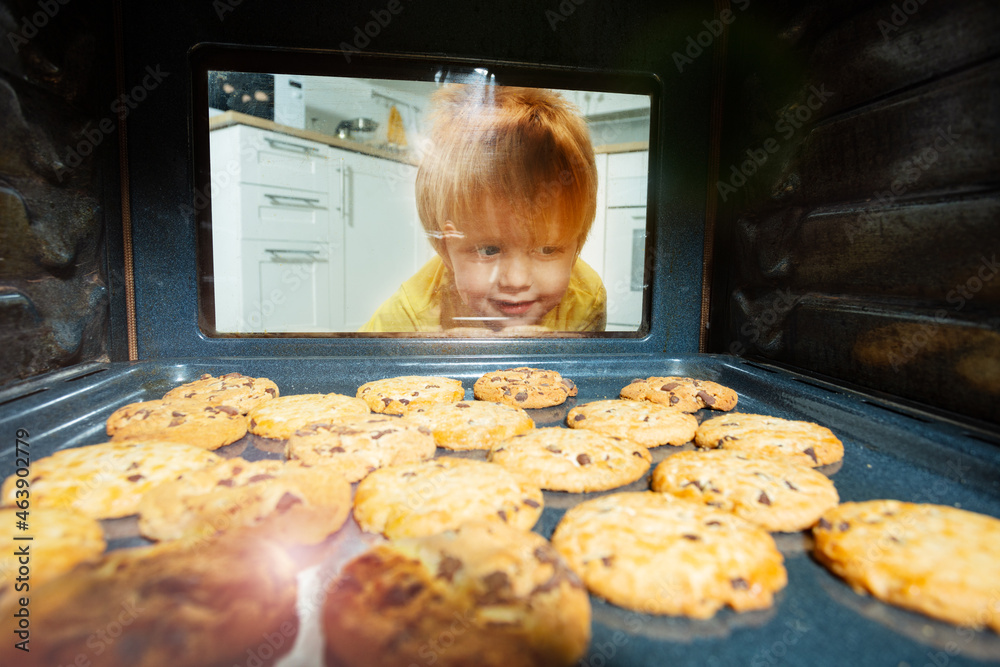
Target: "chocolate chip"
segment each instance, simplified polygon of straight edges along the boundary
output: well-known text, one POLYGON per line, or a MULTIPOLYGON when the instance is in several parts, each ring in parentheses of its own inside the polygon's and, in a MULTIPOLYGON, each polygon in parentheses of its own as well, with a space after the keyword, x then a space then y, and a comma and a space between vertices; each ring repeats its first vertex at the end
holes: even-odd
POLYGON ((759 496, 757 500, 758 503, 763 504, 769 506, 771 505, 771 501, 766 492, 762 491, 759 496))
POLYGON ((664 384, 660 387, 660 391, 669 392, 680 385, 677 383, 672 382, 664 384))
POLYGON ((810 447, 802 451, 803 453, 811 457, 814 463, 818 463, 818 459, 814 449, 810 447))
POLYGON ((215 406, 213 412, 222 412, 226 414, 233 415, 239 415, 240 413, 238 410, 229 406, 222 405, 218 406, 215 406))
POLYGON ((797 491, 799 490, 794 484, 787 480, 784 480, 784 483, 790 490, 797 491))
POLYGON ((680 398, 676 395, 672 395, 669 400, 669 403, 672 405, 676 404, 680 402, 680 398))
POLYGON ((389 406, 392 402, 392 398, 384 397, 381 399, 385 406, 389 406))
POLYGON ((237 475, 242 472, 243 468, 240 466, 236 466, 232 469, 231 473, 234 475, 237 475))
POLYGON ((640 458, 644 458, 640 451, 633 451, 632 454, 640 458))
POLYGON ((180 425, 184 423, 183 419, 174 418, 171 421, 167 426, 168 427, 174 427, 180 425))
POLYGON ((402 606, 418 595, 423 590, 424 586, 422 582, 415 582, 405 587, 399 585, 391 587, 386 593, 381 602, 381 606, 385 607, 392 606, 402 606))
POLYGON ((562 450, 559 448, 553 445, 548 445, 547 447, 546 445, 546 450, 556 454, 561 454, 562 450))
POLYGON ((699 541, 701 540, 700 536, 692 534, 685 534, 681 536, 686 540, 693 541, 699 541))
POLYGON ((247 480, 248 483, 252 483, 269 480, 271 479, 275 479, 275 475, 265 474, 258 474, 254 475, 247 480))
POLYGON ((713 520, 706 522, 705 526, 711 526, 713 527, 722 525, 719 521, 713 520))
POLYGON ((581 465, 588 465, 592 462, 590 456, 585 453, 579 454, 576 458, 577 462, 581 465))
POLYGON ((265 389, 265 392, 273 397, 276 397, 276 390, 273 388, 269 387, 265 389))
POLYGON ((425 385, 425 389, 435 388, 439 388, 439 385, 433 384, 427 384, 429 385, 425 385))
POLYGON ((735 441, 739 440, 739 437, 730 435, 727 435, 723 437, 724 442, 725 441, 735 441))
POLYGON ((285 492, 278 501, 275 508, 277 512, 284 512, 298 504, 302 504, 302 499, 288 492, 285 492))
POLYGON ((408 399, 402 398, 398 400, 400 401, 399 402, 404 405, 408 405, 410 402, 408 399))
POLYGON ((330 449, 330 453, 343 453, 346 451, 343 447, 339 446, 335 446, 330 449))
POLYGON ((517 393, 514 397, 515 401, 522 402, 526 400, 528 396, 526 392, 522 391, 517 393))
POLYGON ((251 430, 257 427, 257 422, 253 419, 251 419, 249 423, 250 424, 250 428, 251 430))
POLYGON ((574 417, 574 421, 581 421, 587 418, 584 414, 576 414, 574 417))
POLYGON ((455 407, 460 409, 465 408, 469 408, 470 406, 469 404, 463 403, 457 403, 456 402, 455 407))
POLYGON ((832 526, 827 519, 821 517, 818 522, 818 527, 825 530, 831 530, 832 526))
POLYGON ((704 491, 704 488, 701 483, 697 480, 690 480, 692 481, 685 482, 682 486, 683 489, 689 486, 694 486, 700 491, 704 491))
POLYGON ((703 390, 702 390, 697 393, 697 397, 701 399, 706 405, 710 407, 715 405, 716 399, 703 390))
POLYGON ((612 564, 614 559, 614 558, 613 554, 612 556, 602 557, 601 561, 603 565, 607 567, 611 567, 612 564))
POLYGON ((238 378, 243 377, 239 372, 231 372, 220 377, 220 379, 234 378, 238 378))
POLYGON ((533 508, 537 508, 540 507, 540 504, 532 499, 528 498, 527 498, 523 500, 523 504, 533 508))
POLYGON ((216 486, 230 487, 234 487, 234 480, 230 479, 222 479, 217 482, 216 486))
POLYGON ((503 447, 499 447, 494 450, 493 449, 493 453, 498 453, 506 450, 503 447))
POLYGON ((480 600, 483 604, 491 604, 503 601, 503 593, 510 589, 510 580, 507 574, 501 571, 497 571, 485 576, 483 580, 487 590, 480 600))
POLYGON ((731 580, 732 587, 736 590, 749 590, 750 586, 746 580, 742 578, 736 578, 731 580))
POLYGON ((645 422, 649 422, 650 417, 648 415, 641 421, 645 422))
POLYGON ((505 511, 500 509, 497 513, 501 520, 505 522, 507 521, 507 515, 505 511))
POLYGON ((839 524, 838 524, 837 528, 842 532, 846 531, 850 528, 850 524, 848 522, 844 521, 839 524))
POLYGON ((142 479, 144 479, 144 476, 140 474, 130 476, 126 479, 131 482, 136 482, 142 479))
POLYGON ((444 555, 439 563, 436 576, 451 582, 455 573, 462 568, 462 561, 457 558, 448 555, 444 555))
POLYGON ((495 376, 491 378, 490 382, 499 382, 501 381, 501 377, 497 376, 495 376))
POLYGON ((412 392, 411 396, 415 396, 413 397, 419 396, 419 392, 417 391, 413 391, 415 392, 412 392))
POLYGON ((377 440, 387 434, 395 432, 395 429, 385 429, 387 430, 378 431, 374 433, 370 436, 372 440, 377 440))
POLYGON ((409 471, 402 473, 401 477, 406 478, 411 478, 416 476, 416 472, 409 471))
POLYGON ((140 468, 137 462, 132 462, 128 467, 126 470, 131 470, 140 468))

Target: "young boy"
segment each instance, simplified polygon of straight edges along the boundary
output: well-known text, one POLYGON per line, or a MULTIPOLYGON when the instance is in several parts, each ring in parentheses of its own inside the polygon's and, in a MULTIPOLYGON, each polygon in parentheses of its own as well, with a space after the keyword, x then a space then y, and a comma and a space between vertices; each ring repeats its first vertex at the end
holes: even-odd
POLYGON ((597 171, 586 122, 559 95, 547 90, 496 86, 452 85, 437 91, 429 146, 416 177, 416 198, 420 219, 437 254, 377 310, 361 332, 408 332, 474 328, 496 330, 518 327, 559 331, 603 331, 606 324, 606 292, 598 274, 578 258, 596 213, 597 171))

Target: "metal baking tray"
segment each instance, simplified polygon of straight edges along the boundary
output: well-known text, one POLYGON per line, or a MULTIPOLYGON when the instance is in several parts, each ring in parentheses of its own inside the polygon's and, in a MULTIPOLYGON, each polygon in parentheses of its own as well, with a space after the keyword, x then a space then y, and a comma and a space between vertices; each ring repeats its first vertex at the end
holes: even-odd
MULTIPOLYGON (((114 410, 128 403, 161 397, 169 389, 207 373, 237 372, 274 379, 283 395, 334 392, 351 395, 367 380, 404 375, 442 375, 462 380, 471 399, 473 383, 483 372, 520 365, 551 368, 576 381, 580 395, 559 407, 528 411, 539 426, 561 426, 570 407, 587 401, 617 397, 620 389, 635 377, 682 375, 717 381, 736 390, 740 398, 735 411, 814 421, 830 428, 845 443, 844 461, 821 469, 833 478, 843 502, 883 498, 950 505, 1000 518, 1000 435, 772 366, 727 356, 689 355, 679 357, 582 355, 565 358, 521 356, 497 356, 377 358, 371 357, 273 359, 249 358, 174 359, 137 362, 91 363, 41 376, 0 391, 0 475, 5 477, 15 471, 15 432, 27 431, 32 461, 61 449, 105 442, 104 421, 114 410)), ((593 639, 582 666, 632 665, 865 665, 922 667, 1000 662, 1000 635, 987 631, 971 632, 861 596, 811 558, 808 533, 775 533, 775 539, 786 560, 789 580, 772 609, 739 614, 725 609, 709 620, 651 616, 625 610, 593 597, 593 639)), ((549 537, 566 509, 596 494, 545 493, 545 510, 534 531, 549 537)), ((252 460, 283 457, 275 443, 249 436, 219 452, 252 460)), ((285 667, 316 664, 318 640, 305 626, 295 649, 278 664, 285 667)), ((130 532, 128 520, 105 522, 110 549, 146 543, 130 532)), ((654 465, 679 449, 667 446, 653 449, 654 465)), ((648 476, 641 481, 607 493, 648 488, 648 476)), ((458 454, 439 449, 439 454, 483 457, 482 453, 458 454)), ((1000 614, 1000 594, 997 590, 992 612, 1000 614)), ((696 415, 701 420, 717 414, 705 409, 696 415)), ((344 534, 357 531, 350 521, 344 534)))

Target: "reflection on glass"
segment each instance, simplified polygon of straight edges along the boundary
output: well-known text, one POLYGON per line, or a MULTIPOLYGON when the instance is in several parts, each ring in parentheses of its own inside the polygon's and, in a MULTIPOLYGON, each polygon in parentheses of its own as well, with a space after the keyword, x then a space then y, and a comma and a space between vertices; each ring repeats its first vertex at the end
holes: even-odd
POLYGON ((645 248, 650 98, 646 95, 496 86, 489 79, 461 84, 435 82, 209 71, 212 255, 215 328, 221 334, 432 333, 447 335, 532 335, 548 332, 636 331, 641 323, 646 261, 645 248))

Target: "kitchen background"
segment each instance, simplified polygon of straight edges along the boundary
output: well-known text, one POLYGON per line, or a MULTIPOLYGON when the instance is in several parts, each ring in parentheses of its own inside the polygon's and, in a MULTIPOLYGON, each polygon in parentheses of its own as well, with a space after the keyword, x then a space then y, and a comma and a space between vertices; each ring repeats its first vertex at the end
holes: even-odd
MULTIPOLYGON (((417 216, 413 188, 430 96, 439 84, 433 82, 233 72, 209 72, 209 96, 215 328, 220 333, 355 332, 385 299, 433 255, 417 216)), ((640 325, 644 279, 650 101, 647 96, 587 91, 559 91, 580 109, 590 128, 599 170, 598 213, 581 257, 602 275, 608 294, 608 331, 636 331, 640 325)))

